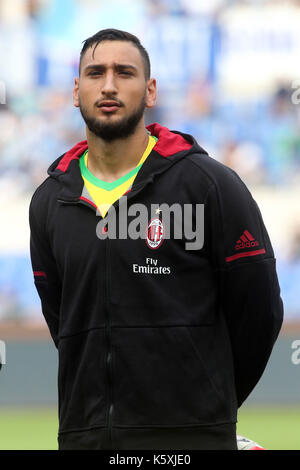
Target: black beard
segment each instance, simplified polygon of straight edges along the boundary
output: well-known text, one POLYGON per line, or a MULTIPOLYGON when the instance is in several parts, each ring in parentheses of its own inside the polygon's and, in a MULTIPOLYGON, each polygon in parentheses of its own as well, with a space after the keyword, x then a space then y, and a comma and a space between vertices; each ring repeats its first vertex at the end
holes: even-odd
POLYGON ((146 96, 145 94, 138 108, 136 108, 130 116, 126 116, 116 123, 104 122, 94 117, 90 117, 83 106, 79 102, 79 108, 82 116, 90 132, 94 134, 102 139, 107 142, 111 142, 118 139, 124 139, 133 134, 144 113, 146 106, 146 96))

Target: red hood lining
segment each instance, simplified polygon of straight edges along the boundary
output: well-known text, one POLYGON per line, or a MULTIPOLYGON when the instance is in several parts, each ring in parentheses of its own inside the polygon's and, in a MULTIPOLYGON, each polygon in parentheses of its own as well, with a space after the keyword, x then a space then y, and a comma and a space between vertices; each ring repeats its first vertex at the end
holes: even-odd
MULTIPOLYGON (((152 148, 163 157, 168 157, 177 153, 181 151, 189 150, 192 146, 192 144, 186 140, 182 135, 171 132, 167 127, 162 126, 158 123, 154 123, 145 127, 149 130, 152 135, 158 138, 157 144, 152 148)), ((67 152, 65 154, 60 161, 56 169, 57 169, 63 172, 66 172, 71 161, 75 159, 79 159, 82 154, 88 147, 87 140, 79 142, 67 152)))
POLYGON ((61 172, 66 172, 70 163, 73 159, 79 159, 82 154, 88 147, 87 140, 86 140, 79 142, 67 152, 65 154, 60 161, 56 169, 63 171, 61 172))
POLYGON ((162 126, 157 123, 155 123, 147 126, 146 127, 152 135, 158 138, 157 142, 153 149, 163 157, 168 157, 177 153, 181 151, 188 150, 192 147, 192 144, 186 140, 182 135, 171 132, 167 127, 162 126))

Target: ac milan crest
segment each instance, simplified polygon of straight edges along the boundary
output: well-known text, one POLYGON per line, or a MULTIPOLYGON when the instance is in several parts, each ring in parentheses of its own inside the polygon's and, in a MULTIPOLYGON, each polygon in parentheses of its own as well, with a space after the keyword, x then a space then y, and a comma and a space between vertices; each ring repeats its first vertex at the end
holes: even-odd
POLYGON ((146 242, 148 246, 152 249, 157 249, 162 244, 164 237, 164 226, 162 222, 159 218, 155 218, 150 221, 146 230, 146 242))

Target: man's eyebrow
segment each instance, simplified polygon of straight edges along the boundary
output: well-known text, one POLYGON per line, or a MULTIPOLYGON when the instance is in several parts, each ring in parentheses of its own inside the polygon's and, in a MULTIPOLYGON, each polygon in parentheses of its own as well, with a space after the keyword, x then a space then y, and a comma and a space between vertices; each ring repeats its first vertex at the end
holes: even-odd
POLYGON ((115 64, 115 68, 118 69, 131 69, 135 71, 139 70, 134 66, 130 64, 115 64))
MULTIPOLYGON (((134 71, 138 71, 137 67, 136 67, 131 64, 123 64, 115 63, 114 66, 115 69, 118 70, 130 69, 134 71)), ((91 64, 84 67, 84 71, 95 70, 100 70, 102 71, 106 69, 107 67, 103 64, 91 64)))

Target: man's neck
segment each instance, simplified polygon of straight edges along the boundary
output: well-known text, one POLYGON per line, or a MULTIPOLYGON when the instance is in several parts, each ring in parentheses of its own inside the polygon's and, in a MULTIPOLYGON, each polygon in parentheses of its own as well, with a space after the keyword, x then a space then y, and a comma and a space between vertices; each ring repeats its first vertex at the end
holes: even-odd
POLYGON ((147 147, 149 139, 149 136, 145 128, 144 123, 141 123, 132 135, 124 139, 119 139, 112 142, 107 142, 93 134, 87 129, 88 155, 88 168, 95 177, 107 182, 112 182, 120 178, 130 171, 135 168, 147 147))

